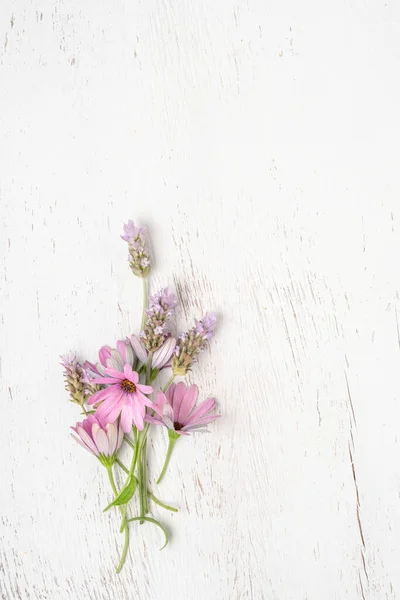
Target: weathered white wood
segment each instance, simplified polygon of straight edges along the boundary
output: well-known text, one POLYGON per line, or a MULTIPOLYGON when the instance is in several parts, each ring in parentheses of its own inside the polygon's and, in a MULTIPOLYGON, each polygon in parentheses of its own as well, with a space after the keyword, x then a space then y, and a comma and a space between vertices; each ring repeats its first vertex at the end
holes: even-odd
MULTIPOLYGON (((44 0, 36 2, 3 0, 0 8, 1 222, 1 396, 2 484, 0 488, 0 589, 2 599, 178 600, 343 600, 400 598, 399 322, 400 188, 398 177, 400 33, 400 8, 397 2, 243 1, 44 0), (158 495, 180 506, 177 516, 154 509, 172 533, 171 543, 162 553, 160 533, 149 525, 134 528, 127 566, 119 577, 113 572, 121 546, 117 514, 101 513, 111 496, 101 466, 69 439, 69 427, 79 416, 64 394, 58 355, 70 349, 93 360, 99 347, 135 330, 140 317, 141 285, 129 272, 120 226, 129 217, 150 225, 157 262, 152 289, 168 283, 180 291, 182 304, 177 323, 184 328, 205 309, 216 309, 221 319, 216 340, 190 378, 200 384, 203 396, 215 394, 225 417, 211 427, 212 433, 180 442, 158 495)), ((160 469, 166 439, 159 431, 149 455, 151 477, 160 469)))

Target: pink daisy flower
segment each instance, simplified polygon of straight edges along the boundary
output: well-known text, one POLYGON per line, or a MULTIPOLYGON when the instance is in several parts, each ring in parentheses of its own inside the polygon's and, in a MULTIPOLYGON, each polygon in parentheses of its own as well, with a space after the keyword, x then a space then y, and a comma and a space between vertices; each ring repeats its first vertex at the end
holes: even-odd
POLYGON ((112 368, 104 368, 105 375, 92 379, 93 383, 108 385, 108 387, 97 392, 88 400, 88 404, 92 405, 101 402, 101 404, 96 411, 96 417, 102 425, 115 422, 120 415, 123 432, 127 433, 131 430, 133 422, 139 430, 143 430, 144 426, 145 406, 153 407, 153 402, 144 395, 149 394, 154 390, 151 386, 145 385, 139 383, 139 376, 137 372, 133 371, 129 364, 125 364, 122 371, 112 368))
POLYGON ((94 364, 88 361, 83 364, 84 368, 91 371, 95 375, 105 376, 105 368, 112 368, 121 371, 123 371, 125 364, 133 366, 135 359, 135 355, 130 341, 128 339, 116 341, 116 350, 107 345, 102 346, 98 353, 100 362, 94 364))
POLYGON ((121 427, 113 423, 109 423, 103 428, 100 424, 97 418, 93 415, 89 415, 83 422, 78 422, 75 427, 70 427, 76 435, 70 434, 79 444, 98 458, 104 464, 108 462, 110 457, 113 458, 121 445, 123 437, 123 432, 121 427))
POLYGON ((216 407, 216 402, 215 398, 210 398, 202 402, 196 407, 195 407, 198 396, 198 389, 197 385, 192 385, 188 387, 182 382, 176 385, 172 383, 165 395, 162 391, 157 392, 156 402, 152 407, 156 414, 154 416, 146 415, 145 420, 152 423, 166 426, 170 431, 174 431, 178 435, 189 435, 189 432, 197 430, 202 431, 206 431, 204 426, 222 416, 210 413, 216 407))

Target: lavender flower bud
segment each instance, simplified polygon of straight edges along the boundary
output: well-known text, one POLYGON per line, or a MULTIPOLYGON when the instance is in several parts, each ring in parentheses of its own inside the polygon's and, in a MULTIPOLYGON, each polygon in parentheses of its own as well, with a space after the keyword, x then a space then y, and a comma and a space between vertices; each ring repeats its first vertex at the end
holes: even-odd
POLYGON ((181 335, 178 341, 175 351, 175 355, 172 361, 172 368, 175 376, 184 376, 191 368, 197 357, 206 346, 208 342, 213 336, 216 323, 216 316, 212 313, 208 313, 199 321, 195 320, 196 325, 187 332, 181 335))
POLYGON ((83 406, 85 402, 86 398, 85 385, 83 381, 85 375, 82 366, 77 361, 75 355, 71 354, 72 355, 65 355, 61 357, 61 364, 64 369, 64 378, 66 386, 65 388, 69 393, 70 397, 70 401, 83 406))
POLYGON ((103 387, 98 384, 93 383, 92 380, 97 376, 95 372, 90 368, 85 362, 82 369, 83 372, 83 376, 81 380, 84 385, 85 399, 87 401, 93 395, 103 387))
POLYGON ((170 333, 167 327, 167 324, 174 314, 178 301, 176 297, 169 288, 164 288, 150 298, 149 308, 146 310, 147 318, 144 328, 140 335, 140 340, 144 346, 148 351, 154 351, 160 348, 170 333))
POLYGON ((124 224, 124 235, 120 237, 128 243, 129 256, 128 257, 129 264, 132 271, 136 276, 144 278, 148 276, 151 270, 151 264, 150 255, 146 239, 147 235, 147 228, 140 228, 135 226, 133 221, 129 220, 127 224, 124 224))

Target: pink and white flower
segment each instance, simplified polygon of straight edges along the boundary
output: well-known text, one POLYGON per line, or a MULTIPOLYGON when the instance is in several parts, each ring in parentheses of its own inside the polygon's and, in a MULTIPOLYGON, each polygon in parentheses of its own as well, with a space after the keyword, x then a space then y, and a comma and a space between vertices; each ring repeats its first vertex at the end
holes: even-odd
POLYGON ((122 372, 126 363, 133 367, 135 359, 135 354, 129 339, 116 341, 116 350, 107 345, 102 346, 99 351, 99 361, 101 361, 94 364, 88 361, 84 362, 84 368, 93 372, 94 375, 98 375, 105 376, 107 367, 116 369, 122 372))
MULTIPOLYGON (((175 351, 176 345, 176 339, 173 337, 167 337, 161 347, 153 353, 152 360, 152 369, 156 368, 159 370, 167 366, 171 358, 175 351)), ((141 363, 146 364, 148 359, 148 351, 138 336, 132 335, 130 339, 133 349, 141 363)))
POLYGON ((114 423, 120 415, 121 417, 121 425, 124 432, 127 433, 131 430, 133 422, 139 430, 143 430, 144 426, 145 406, 153 407, 153 402, 144 394, 150 394, 154 389, 150 386, 139 383, 139 376, 137 372, 133 371, 129 364, 125 364, 122 370, 111 368, 105 368, 105 375, 93 379, 93 383, 107 385, 107 387, 95 393, 87 402, 91 405, 101 403, 96 412, 96 417, 103 426, 107 423, 114 423))
POLYGON ((216 405, 216 398, 210 398, 202 402, 196 407, 196 403, 198 396, 198 389, 197 385, 192 385, 188 387, 182 382, 176 385, 172 384, 166 393, 159 391, 156 396, 156 402, 152 407, 155 412, 154 416, 146 415, 145 420, 148 422, 166 426, 169 430, 174 432, 179 435, 187 435, 193 430, 206 431, 204 426, 222 416, 217 414, 210 414, 214 409, 216 405))
POLYGON ((123 438, 123 432, 121 426, 116 423, 109 423, 102 427, 95 415, 90 415, 82 422, 78 422, 75 427, 71 427, 76 435, 70 434, 80 445, 97 457, 103 462, 106 459, 113 458, 121 445, 123 438))

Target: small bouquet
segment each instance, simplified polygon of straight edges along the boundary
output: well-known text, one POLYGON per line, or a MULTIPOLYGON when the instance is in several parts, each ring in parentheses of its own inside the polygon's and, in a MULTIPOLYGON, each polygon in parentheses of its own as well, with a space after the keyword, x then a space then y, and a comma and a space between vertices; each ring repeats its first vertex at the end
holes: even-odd
POLYGON ((80 406, 85 419, 72 427, 74 439, 97 458, 106 469, 114 497, 104 511, 116 506, 121 516, 120 533, 124 534, 124 546, 116 572, 120 572, 124 564, 129 544, 129 524, 137 521, 154 524, 161 528, 165 537, 164 549, 168 542, 167 530, 159 521, 149 515, 149 503, 153 502, 167 510, 177 512, 177 509, 162 502, 152 493, 147 476, 146 448, 150 427, 160 425, 166 428, 169 440, 165 462, 156 484, 161 482, 167 469, 172 452, 177 440, 194 432, 207 431, 204 426, 221 416, 213 413, 217 401, 210 397, 197 405, 198 386, 175 382, 177 377, 183 377, 190 371, 198 356, 207 346, 214 333, 216 321, 214 314, 208 313, 190 329, 176 338, 170 333, 169 324, 178 303, 176 296, 166 287, 148 298, 148 281, 152 265, 149 251, 146 228, 138 228, 130 221, 124 227, 122 239, 127 242, 129 251, 129 265, 133 273, 142 279, 144 296, 141 331, 117 342, 115 348, 105 345, 99 350, 99 362, 79 362, 74 355, 61 357, 65 381, 70 400, 80 406), (120 451, 124 443, 131 448, 131 459, 129 467, 121 461, 120 451), (127 512, 137 495, 139 499, 139 514, 132 516, 127 512), (170 374, 167 383, 162 388, 157 382, 162 371, 170 374), (117 467, 121 472, 123 484, 117 488, 114 476, 117 467))

